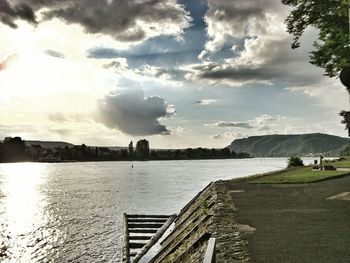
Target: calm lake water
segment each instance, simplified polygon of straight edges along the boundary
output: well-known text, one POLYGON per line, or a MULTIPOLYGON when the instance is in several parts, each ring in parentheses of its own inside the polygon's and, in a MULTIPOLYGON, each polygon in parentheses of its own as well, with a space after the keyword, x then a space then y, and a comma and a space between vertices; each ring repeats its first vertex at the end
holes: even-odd
MULTIPOLYGON (((193 196, 210 182, 215 180, 241 177, 274 170, 286 167, 286 158, 257 158, 255 159, 229 160, 167 161, 137 162, 99 162, 77 163, 30 163, 0 164, 0 262, 111 262, 115 258, 119 262, 121 254, 123 228, 122 213, 155 213, 168 214, 177 213, 193 196)), ((307 164, 312 159, 305 159, 307 164)))

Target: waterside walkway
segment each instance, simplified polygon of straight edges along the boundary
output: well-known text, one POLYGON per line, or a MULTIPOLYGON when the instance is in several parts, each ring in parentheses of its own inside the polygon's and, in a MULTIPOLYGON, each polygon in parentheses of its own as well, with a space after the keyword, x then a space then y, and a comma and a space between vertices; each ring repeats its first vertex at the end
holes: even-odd
POLYGON ((307 263, 350 262, 350 174, 336 178, 315 183, 293 184, 255 184, 251 178, 221 181, 210 184, 193 198, 180 212, 179 216, 175 220, 175 226, 173 230, 161 243, 162 248, 150 262, 155 263, 173 262, 184 263, 190 262, 203 263, 209 241, 215 239, 215 261, 210 259, 209 263, 281 262, 286 263, 309 262, 307 263))

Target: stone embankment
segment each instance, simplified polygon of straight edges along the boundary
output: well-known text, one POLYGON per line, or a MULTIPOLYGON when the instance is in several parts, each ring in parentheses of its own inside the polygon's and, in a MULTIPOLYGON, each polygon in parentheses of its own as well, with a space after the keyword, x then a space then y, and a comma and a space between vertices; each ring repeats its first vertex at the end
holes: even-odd
POLYGON ((161 243, 162 247, 159 252, 150 262, 154 263, 175 262, 183 263, 190 262, 203 262, 209 238, 216 238, 216 262, 239 263, 250 262, 246 244, 239 230, 241 226, 236 222, 235 217, 236 209, 229 193, 224 183, 220 181, 210 184, 187 204, 181 211, 175 222, 175 226, 173 230, 161 243))

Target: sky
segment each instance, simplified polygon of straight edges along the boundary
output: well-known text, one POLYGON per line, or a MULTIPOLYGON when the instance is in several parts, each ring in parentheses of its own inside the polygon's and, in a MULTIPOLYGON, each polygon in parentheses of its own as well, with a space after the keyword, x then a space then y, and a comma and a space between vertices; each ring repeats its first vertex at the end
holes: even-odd
POLYGON ((339 111, 349 109, 349 98, 345 88, 340 83, 339 79, 323 76, 323 70, 309 64, 309 53, 318 34, 317 29, 309 28, 301 39, 302 46, 298 49, 291 50, 292 37, 286 32, 284 20, 291 10, 276 0, 45 0, 0 0, 0 140, 6 136, 20 136, 26 140, 51 140, 98 146, 126 146, 131 140, 148 139, 152 148, 225 147, 235 139, 256 135, 276 134, 325 133, 346 137, 347 133, 340 122, 339 111))

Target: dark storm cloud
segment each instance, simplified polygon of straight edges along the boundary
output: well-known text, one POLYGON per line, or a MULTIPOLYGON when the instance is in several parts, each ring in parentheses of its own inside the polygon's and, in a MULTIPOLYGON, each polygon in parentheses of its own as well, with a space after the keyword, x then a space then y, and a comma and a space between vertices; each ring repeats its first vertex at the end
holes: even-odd
POLYGON ((142 89, 131 89, 125 90, 119 93, 109 94, 103 99, 98 102, 98 111, 96 115, 96 121, 100 122, 110 128, 118 129, 125 133, 137 136, 145 135, 164 134, 162 135, 170 134, 170 130, 164 125, 160 124, 159 119, 168 117, 174 113, 174 109, 169 106, 164 100, 163 98, 157 97, 149 97, 145 98, 142 89))
POLYGON ((14 21, 16 19, 22 19, 34 24, 36 24, 37 23, 35 14, 30 6, 24 2, 12 5, 6 0, 0 0, 0 21, 5 24, 13 28, 17 28, 17 26, 14 21))
POLYGON ((141 1, 135 0, 122 1, 70 0, 53 0, 49 1, 35 0, 26 1, 20 0, 15 0, 11 1, 5 0, 1 0, 0 11, 3 15, 1 18, 3 22, 13 27, 16 27, 14 20, 18 18, 30 21, 35 22, 35 12, 41 9, 46 8, 43 14, 45 20, 49 20, 53 18, 59 18, 63 20, 68 24, 75 23, 82 25, 88 33, 101 33, 110 35, 120 41, 130 42, 143 40, 154 35, 163 34, 176 35, 180 34, 183 28, 189 26, 190 17, 181 5, 177 4, 175 0, 145 0, 141 1))

